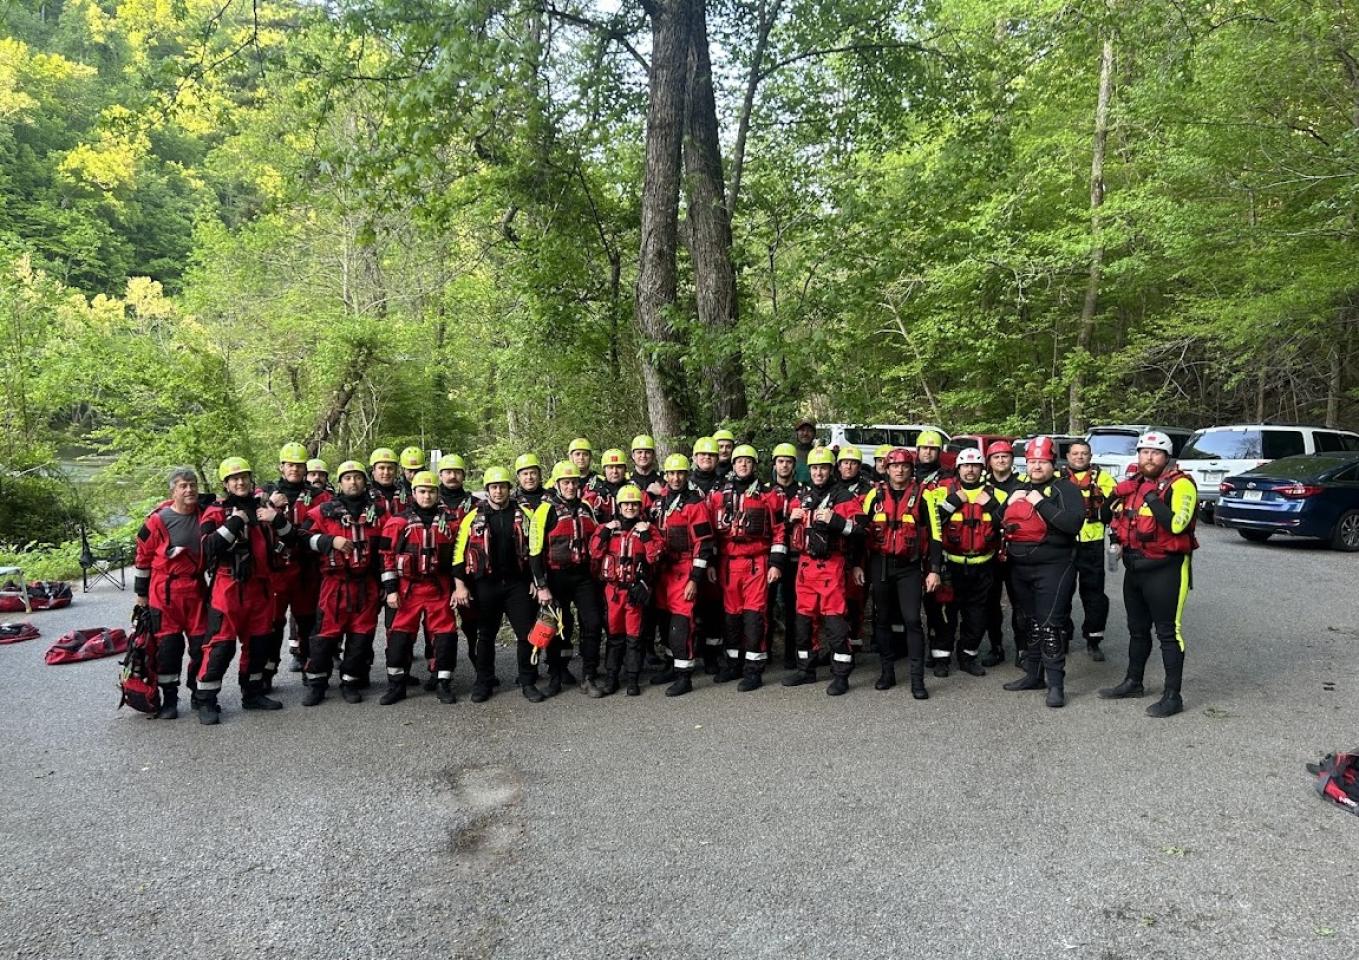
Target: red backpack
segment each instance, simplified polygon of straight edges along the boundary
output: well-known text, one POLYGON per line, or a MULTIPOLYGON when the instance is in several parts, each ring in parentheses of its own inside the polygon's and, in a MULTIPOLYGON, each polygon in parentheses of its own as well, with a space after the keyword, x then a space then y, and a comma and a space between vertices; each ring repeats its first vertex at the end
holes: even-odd
POLYGON ((1308 764, 1308 770, 1316 776, 1314 787, 1320 796, 1353 814, 1359 815, 1359 747, 1349 752, 1339 752, 1328 755, 1317 765, 1308 764))
POLYGON ((119 684, 121 692, 119 708, 126 704, 141 713, 154 714, 160 709, 161 700, 156 671, 157 644, 149 608, 140 606, 134 614, 134 633, 121 664, 119 684))

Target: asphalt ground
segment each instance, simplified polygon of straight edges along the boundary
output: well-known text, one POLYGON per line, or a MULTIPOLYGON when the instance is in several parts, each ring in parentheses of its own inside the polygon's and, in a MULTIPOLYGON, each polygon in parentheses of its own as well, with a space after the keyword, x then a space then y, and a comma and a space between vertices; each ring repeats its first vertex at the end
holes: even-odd
MULTIPOLYGON (((1127 645, 1117 573, 1106 664, 1073 654, 1065 710, 1046 710, 1040 693, 1004 693, 1012 667, 930 681, 932 699, 916 703, 905 687, 875 693, 873 664, 858 667, 849 696, 827 698, 822 685, 783 689, 774 665, 765 688, 745 695, 702 678, 692 696, 588 699, 574 690, 535 706, 512 690, 474 706, 464 657, 451 707, 422 692, 394 707, 338 701, 303 710, 298 676, 283 676, 281 712, 242 714, 229 684, 221 726, 152 721, 116 707, 116 660, 47 668, 42 650, 65 629, 124 622, 132 596, 101 588, 63 610, 32 615, 44 638, 0 649, 0 955, 32 958, 827 957, 1351 958, 1358 930, 1359 820, 1320 801, 1302 767, 1328 750, 1358 744, 1356 557, 1297 541, 1255 546, 1222 529, 1204 529, 1187 616, 1186 714, 1161 722, 1142 715, 1161 685, 1154 652, 1144 701, 1101 702, 1094 690, 1122 678, 1127 645)), ((511 650, 501 649, 500 675, 513 678, 511 650)))

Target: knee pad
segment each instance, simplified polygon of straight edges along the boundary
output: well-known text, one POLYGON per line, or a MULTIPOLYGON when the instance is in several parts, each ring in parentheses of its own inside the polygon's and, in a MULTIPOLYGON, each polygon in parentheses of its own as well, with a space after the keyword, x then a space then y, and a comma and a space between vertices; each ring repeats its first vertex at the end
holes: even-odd
POLYGON ((1034 638, 1038 642, 1041 654, 1046 659, 1059 659, 1065 656, 1065 641, 1064 632, 1058 628, 1050 626, 1039 626, 1035 628, 1034 638))

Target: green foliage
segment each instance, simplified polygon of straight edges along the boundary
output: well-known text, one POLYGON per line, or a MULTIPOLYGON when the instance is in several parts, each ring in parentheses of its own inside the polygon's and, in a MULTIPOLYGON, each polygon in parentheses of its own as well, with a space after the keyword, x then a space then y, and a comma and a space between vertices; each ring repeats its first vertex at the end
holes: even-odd
MULTIPOLYGON (((9 476, 47 462, 72 438, 116 456, 95 500, 159 493, 166 465, 191 463, 210 479, 223 455, 247 455, 266 478, 282 441, 307 438, 331 461, 409 442, 464 453, 478 468, 531 449, 551 461, 580 433, 603 449, 647 428, 641 358, 661 347, 640 337, 632 320, 645 149, 647 19, 633 3, 411 0, 54 2, 4 6, 0 59, 0 457, 9 476)), ((801 412, 829 420, 937 420, 955 431, 1065 429, 1071 380, 1080 378, 1088 418, 1202 423, 1265 416, 1359 424, 1353 341, 1359 314, 1355 213, 1359 206, 1359 22, 1350 8, 1258 0, 1163 6, 1086 0, 711 0, 706 4, 728 177, 749 80, 756 79, 733 225, 741 321, 717 335, 695 321, 693 264, 683 249, 672 355, 685 374, 682 403, 695 433, 708 430, 714 392, 699 371, 739 349, 751 414, 736 428, 768 444, 801 412), (1092 223, 1089 177, 1101 46, 1108 39, 1116 54, 1098 236, 1092 223), (1104 249, 1091 338, 1077 347, 1095 242, 1104 249)))

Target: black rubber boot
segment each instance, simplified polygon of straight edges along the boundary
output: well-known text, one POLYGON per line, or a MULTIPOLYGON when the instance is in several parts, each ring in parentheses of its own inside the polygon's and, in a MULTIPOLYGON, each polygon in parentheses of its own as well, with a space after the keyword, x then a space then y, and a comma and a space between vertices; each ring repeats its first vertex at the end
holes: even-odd
POLYGON ((983 667, 992 667, 1005 662, 1006 656, 1003 648, 993 648, 981 657, 980 663, 983 667))
POLYGON ((831 696, 840 696, 846 693, 849 688, 848 676, 838 675, 833 675, 826 689, 826 693, 831 696))
POLYGON ((666 688, 665 693, 666 697, 674 697, 683 695, 689 693, 693 690, 691 675, 689 671, 677 671, 677 676, 674 682, 666 688))
POLYGON ((532 703, 541 703, 547 698, 542 691, 538 688, 534 682, 529 682, 521 685, 521 691, 525 699, 532 703))
POLYGON ((1126 678, 1116 687, 1103 688, 1098 691, 1098 696, 1103 699, 1114 699, 1139 698, 1145 695, 1145 691, 1142 681, 1126 678))
POLYGON ((402 678, 403 684, 406 686, 422 686, 422 682, 413 676, 413 674, 408 671, 402 678))
POLYGON ((1047 670, 1047 684, 1046 705, 1050 708, 1060 708, 1066 705, 1064 690, 1064 672, 1047 670))
POLYGON ((358 682, 342 682, 340 686, 342 699, 347 703, 352 704, 357 704, 362 702, 363 698, 360 692, 358 682))
POLYGON ((432 692, 437 690, 439 682, 437 675, 437 671, 432 670, 423 683, 423 689, 427 692, 432 692))
POLYGON ((1041 689, 1045 686, 1042 676, 1042 662, 1036 647, 1025 648, 1022 664, 1025 671, 1024 676, 1018 679, 1004 684, 1003 689, 1010 691, 1023 691, 1041 689))
POLYGON ((221 712, 217 700, 217 693, 213 691, 208 693, 196 695, 196 706, 199 723, 205 725, 217 725, 220 721, 221 712))
POLYGON ((597 688, 597 692, 590 695, 595 698, 600 698, 616 693, 619 688, 619 671, 616 669, 609 669, 606 674, 602 685, 597 688))
POLYGON ((924 665, 923 658, 916 658, 908 660, 908 667, 912 697, 917 700, 924 700, 930 697, 924 681, 924 665))
POLYGON ((178 718, 178 683, 160 684, 161 704, 155 716, 156 719, 171 720, 178 718))
POLYGON ((391 705, 405 699, 407 695, 406 688, 406 677, 403 675, 389 676, 388 688, 378 702, 382 705, 391 705))
POLYGON ((667 666, 659 672, 651 675, 648 682, 652 685, 660 685, 674 682, 678 675, 672 664, 667 666))
POLYGON ((547 685, 542 689, 543 695, 548 698, 554 697, 560 693, 563 685, 561 669, 559 668, 549 668, 547 685))
POLYGON ((880 676, 874 684, 874 690, 884 691, 892 688, 896 685, 895 664, 890 652, 880 653, 880 676))
POLYGON ((986 675, 986 671, 975 657, 970 657, 960 661, 959 669, 963 672, 973 676, 980 677, 986 675))
POLYGON ((471 701, 474 703, 482 703, 487 701, 491 696, 493 689, 492 679, 477 677, 473 684, 471 694, 471 701))
POLYGON ((1103 662, 1107 659, 1101 648, 1101 638, 1087 638, 1087 650, 1092 660, 1098 662, 1103 662))
POLYGON ((716 676, 720 671, 721 667, 720 662, 724 658, 723 647, 705 644, 702 653, 702 661, 704 674, 716 676))
POLYGON ((636 697, 641 695, 641 689, 638 674, 632 673, 625 676, 625 695, 631 697, 636 697))
POLYGON ((437 698, 440 703, 449 704, 456 703, 456 698, 452 686, 452 681, 448 679, 437 680, 437 698))
POLYGON ((586 673, 583 677, 579 685, 580 692, 585 695, 592 698, 599 698, 602 694, 602 689, 595 674, 586 673))
POLYGON ((935 664, 932 671, 934 677, 939 678, 947 678, 950 674, 950 665, 948 660, 938 660, 935 664))
POLYGON ((274 679, 277 671, 267 669, 262 672, 260 692, 263 693, 271 692, 274 687, 274 679))
POLYGON ((247 710, 263 710, 270 711, 283 709, 283 703, 265 696, 263 679, 249 682, 242 689, 242 709, 247 710))
POLYGON ((739 679, 742 675, 739 658, 735 658, 728 656, 723 659, 722 664, 714 679, 715 683, 724 683, 739 679))
POLYGON ((813 666, 796 670, 783 677, 781 682, 783 686, 795 686, 813 683, 817 681, 816 669, 813 666))
POLYGON ((1146 709, 1146 713, 1149 717, 1158 718, 1166 718, 1183 712, 1185 706, 1178 690, 1167 688, 1158 702, 1151 705, 1146 709))
POLYGON ((305 685, 307 690, 302 702, 303 707, 312 707, 320 704, 324 700, 329 681, 323 678, 306 680, 305 685))

